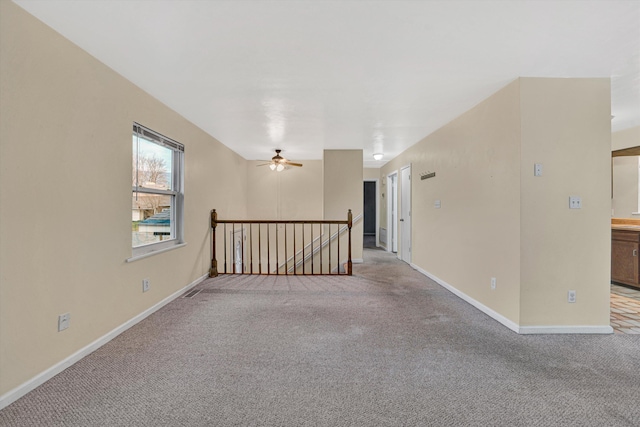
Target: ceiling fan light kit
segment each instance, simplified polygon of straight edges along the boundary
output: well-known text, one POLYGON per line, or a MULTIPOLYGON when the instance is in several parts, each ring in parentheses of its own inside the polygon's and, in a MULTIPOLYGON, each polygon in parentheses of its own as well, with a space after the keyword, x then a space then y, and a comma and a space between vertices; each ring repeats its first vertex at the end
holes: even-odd
POLYGON ((280 172, 284 170, 288 166, 302 167, 303 165, 300 163, 296 163, 292 162, 285 158, 280 155, 281 149, 275 149, 276 155, 272 158, 270 162, 258 165, 256 166, 263 166, 268 165, 272 171, 280 172))
POLYGON ((374 153, 373 156, 373 158, 377 161, 381 160, 384 156, 384 154, 382 153, 374 153))

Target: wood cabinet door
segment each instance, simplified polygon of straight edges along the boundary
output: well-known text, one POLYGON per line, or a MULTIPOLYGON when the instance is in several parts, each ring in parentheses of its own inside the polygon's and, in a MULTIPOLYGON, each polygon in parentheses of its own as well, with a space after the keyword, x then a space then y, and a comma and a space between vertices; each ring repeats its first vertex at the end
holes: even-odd
POLYGON ((611 275, 613 281, 634 285, 638 285, 639 281, 639 269, 638 256, 639 244, 634 242, 626 241, 612 240, 612 259, 611 266, 612 270, 611 275))

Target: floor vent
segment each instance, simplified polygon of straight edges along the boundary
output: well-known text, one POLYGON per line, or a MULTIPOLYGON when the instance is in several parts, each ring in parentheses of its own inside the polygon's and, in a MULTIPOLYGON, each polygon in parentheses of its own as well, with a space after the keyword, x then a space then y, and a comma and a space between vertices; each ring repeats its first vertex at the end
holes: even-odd
POLYGON ((182 299, 183 298, 192 298, 196 296, 196 295, 202 291, 202 289, 198 289, 196 290, 192 290, 183 295, 182 299))

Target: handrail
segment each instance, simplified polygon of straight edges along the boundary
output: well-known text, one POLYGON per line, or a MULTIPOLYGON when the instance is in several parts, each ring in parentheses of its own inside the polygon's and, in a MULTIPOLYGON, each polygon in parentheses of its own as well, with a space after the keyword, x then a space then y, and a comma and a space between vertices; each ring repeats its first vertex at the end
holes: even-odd
POLYGON ((302 274, 307 275, 305 263, 311 260, 310 274, 343 274, 352 275, 351 240, 351 230, 353 223, 352 211, 348 211, 347 220, 219 220, 215 208, 211 212, 212 248, 212 259, 208 277, 215 277, 220 274, 291 274, 298 275, 300 265, 302 269, 302 274), (219 224, 224 228, 224 237, 223 241, 224 255, 223 272, 219 271, 216 253, 216 230, 219 224), (348 246, 346 268, 346 273, 340 273, 340 235, 348 229, 348 246), (296 230, 301 231, 302 247, 302 260, 296 260, 301 251, 296 251, 296 245, 299 240, 296 236, 296 230), (311 232, 311 242, 305 246, 305 229, 311 232), (323 250, 328 249, 328 266, 323 263, 323 250), (318 227, 321 235, 314 240, 314 225, 318 227), (293 256, 289 256, 288 242, 293 242, 293 256), (337 266, 336 273, 332 273, 331 263, 334 258, 337 266), (271 263, 273 259, 272 248, 275 254, 275 270, 271 271, 271 263), (275 225, 275 248, 272 242, 272 225, 275 225), (227 225, 231 225, 230 236, 231 241, 227 242, 227 225), (329 231, 329 239, 323 240, 325 226, 329 231), (331 234, 331 225, 338 225, 338 232, 331 234), (319 259, 319 271, 314 265, 314 259, 317 255, 319 259), (257 243, 252 237, 257 224, 257 243), (336 251, 333 258, 331 251, 335 239, 336 251), (279 258, 284 253, 284 264, 279 264, 279 258), (293 231, 293 239, 289 238, 287 234, 288 230, 293 231), (263 273, 263 264, 266 260, 266 273, 263 273), (312 253, 305 253, 310 244, 312 253), (293 259, 293 267, 289 269, 289 264, 293 259), (228 258, 232 259, 232 264, 228 265, 228 258), (320 245, 314 245, 320 238, 320 245), (257 251, 257 264, 254 256, 257 251), (247 228, 247 224, 249 241, 247 242, 247 228), (261 241, 264 235, 266 242, 261 241), (235 229, 239 223, 240 229, 235 229), (284 273, 280 272, 284 266, 284 273), (240 236, 236 237, 239 230, 240 236), (265 248, 266 254, 262 253, 265 248), (266 234, 264 228, 266 224, 266 234))
MULTIPOLYGON (((322 235, 314 239, 314 241, 309 243, 305 248, 313 247, 313 242, 322 242, 321 246, 315 246, 312 253, 307 253, 304 259, 298 260, 296 264, 288 269, 289 272, 294 271, 294 269, 299 267, 302 263, 306 262, 313 256, 323 249, 346 231, 347 231, 348 227, 341 227, 338 231, 329 236, 329 239, 322 240, 322 235)), ((358 223, 363 217, 362 213, 353 218, 352 224, 358 223)), ((293 257, 290 257, 284 264, 280 264, 278 268, 282 268, 286 264, 291 261, 293 257)), ((295 255, 299 255, 304 251, 298 251, 295 255)))

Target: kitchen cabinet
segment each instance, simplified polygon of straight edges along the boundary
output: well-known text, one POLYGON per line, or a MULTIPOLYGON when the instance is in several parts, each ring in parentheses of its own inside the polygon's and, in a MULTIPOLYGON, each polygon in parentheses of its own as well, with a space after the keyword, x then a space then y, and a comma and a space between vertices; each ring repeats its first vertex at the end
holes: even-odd
POLYGON ((629 227, 622 229, 612 229, 611 272, 611 280, 620 283, 640 288, 640 265, 639 261, 640 241, 640 227, 629 227))

